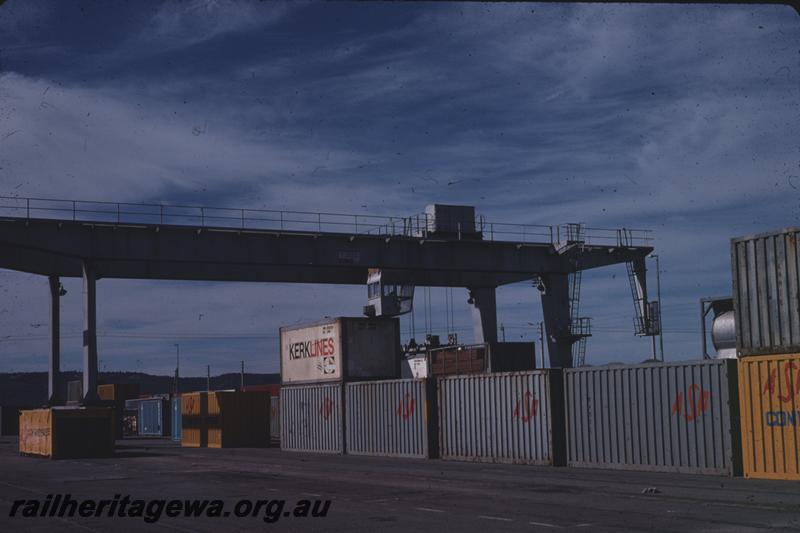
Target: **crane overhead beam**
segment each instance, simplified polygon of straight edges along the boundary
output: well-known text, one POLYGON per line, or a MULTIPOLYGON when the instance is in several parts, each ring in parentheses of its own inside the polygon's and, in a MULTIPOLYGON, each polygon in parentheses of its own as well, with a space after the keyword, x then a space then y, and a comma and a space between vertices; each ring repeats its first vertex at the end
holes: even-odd
POLYGON ((91 262, 98 279, 105 278, 353 284, 364 285, 369 268, 380 268, 405 282, 420 286, 493 287, 526 280, 544 273, 563 273, 576 270, 575 255, 580 253, 580 268, 584 270, 642 258, 652 251, 652 247, 586 246, 580 251, 557 254, 550 243, 519 243, 495 241, 428 239, 422 237, 355 235, 343 233, 251 230, 148 224, 101 224, 67 220, 12 218, 0 218, 0 268, 50 276, 82 277, 84 261, 91 262))

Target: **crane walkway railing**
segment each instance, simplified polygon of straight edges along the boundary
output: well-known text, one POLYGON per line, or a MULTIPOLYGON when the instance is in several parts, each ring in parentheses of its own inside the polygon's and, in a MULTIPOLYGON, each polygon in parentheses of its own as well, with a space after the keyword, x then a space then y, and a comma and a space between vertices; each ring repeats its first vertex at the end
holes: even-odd
MULTIPOLYGON (((349 234, 354 235, 399 236, 424 238, 429 236, 435 226, 432 216, 425 213, 408 216, 389 216, 243 208, 196 206, 172 204, 135 203, 0 196, 0 217, 33 220, 58 220, 125 225, 147 224, 152 225, 177 225, 207 228, 349 234)), ((457 238, 474 240, 476 234, 485 241, 546 244, 559 244, 575 238, 574 224, 554 225, 542 225, 487 222, 483 216, 477 216, 474 231, 458 232, 457 238)), ((579 237, 586 244, 633 247, 653 245, 651 230, 591 228, 584 227, 579 237)))

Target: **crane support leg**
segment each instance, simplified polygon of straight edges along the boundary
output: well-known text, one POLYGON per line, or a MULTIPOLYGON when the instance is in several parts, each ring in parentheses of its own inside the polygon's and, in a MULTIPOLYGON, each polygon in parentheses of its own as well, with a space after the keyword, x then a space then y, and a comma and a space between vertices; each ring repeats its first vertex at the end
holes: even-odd
POLYGON ((82 263, 83 279, 84 319, 83 344, 83 395, 82 404, 88 404, 99 402, 97 390, 98 372, 96 317, 96 274, 91 264, 85 261, 82 263))
POLYGON ((49 323, 50 343, 48 381, 48 405, 52 406, 63 404, 60 392, 60 286, 59 276, 49 276, 50 303, 50 325, 49 323))
POLYGON ((547 335, 550 366, 556 368, 572 368, 572 345, 575 339, 570 335, 570 300, 568 273, 544 274, 540 278, 542 284, 540 287, 545 326, 547 335))
POLYGON ((475 343, 497 343, 497 321, 496 298, 496 289, 492 287, 488 288, 469 288, 469 298, 468 302, 471 306, 473 319, 474 339, 475 343))

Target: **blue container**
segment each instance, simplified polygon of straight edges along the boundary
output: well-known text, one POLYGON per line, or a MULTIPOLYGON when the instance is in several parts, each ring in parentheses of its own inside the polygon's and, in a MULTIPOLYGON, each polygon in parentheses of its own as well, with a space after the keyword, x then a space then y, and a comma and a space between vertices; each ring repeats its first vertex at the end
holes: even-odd
POLYGON ((181 441, 181 430, 182 426, 181 411, 182 408, 181 397, 176 397, 172 399, 172 429, 171 433, 173 441, 181 441))
POLYGON ((155 398, 151 399, 143 399, 139 402, 138 409, 138 424, 139 422, 138 434, 142 436, 169 436, 170 422, 170 411, 168 407, 168 400, 163 398, 155 398))

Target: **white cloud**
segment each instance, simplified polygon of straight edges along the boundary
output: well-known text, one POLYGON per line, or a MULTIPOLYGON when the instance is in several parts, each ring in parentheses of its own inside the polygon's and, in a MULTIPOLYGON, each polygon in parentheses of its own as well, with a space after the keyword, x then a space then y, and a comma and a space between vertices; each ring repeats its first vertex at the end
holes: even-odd
POLYGON ((170 1, 160 6, 138 37, 141 42, 156 44, 160 47, 184 47, 206 41, 227 33, 249 30, 274 23, 284 15, 289 7, 288 3, 279 2, 261 3, 233 0, 193 0, 188 2, 170 1))

